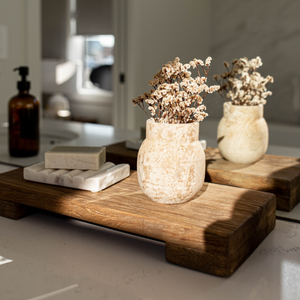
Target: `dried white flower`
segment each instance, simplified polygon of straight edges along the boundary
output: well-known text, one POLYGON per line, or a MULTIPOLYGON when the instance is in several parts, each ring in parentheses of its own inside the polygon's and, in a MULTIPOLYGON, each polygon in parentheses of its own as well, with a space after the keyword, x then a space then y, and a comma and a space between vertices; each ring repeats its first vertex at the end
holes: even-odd
POLYGON ((205 61, 205 65, 208 66, 210 66, 212 59, 211 57, 207 57, 205 61))
POLYGON ((273 93, 267 90, 266 85, 271 82, 275 82, 274 81, 273 77, 268 75, 266 78, 262 77, 260 73, 256 71, 263 64, 261 59, 258 55, 256 58, 249 60, 245 57, 240 59, 236 59, 231 62, 233 67, 229 71, 229 65, 227 62, 223 62, 224 67, 228 68, 228 72, 224 72, 218 76, 218 74, 213 76, 213 79, 217 81, 221 86, 219 90, 220 95, 227 100, 232 100, 233 105, 254 105, 265 104, 266 102, 265 98, 273 93))
POLYGON ((188 123, 202 121, 208 114, 203 111, 207 108, 202 104, 203 100, 208 93, 212 93, 218 90, 221 86, 215 85, 210 87, 206 85, 209 67, 212 59, 209 57, 205 60, 205 64, 202 60, 196 58, 188 64, 181 64, 178 57, 163 66, 161 70, 153 76, 153 80, 149 80, 149 85, 154 88, 150 92, 133 99, 132 101, 134 105, 138 105, 147 113, 144 104, 145 102, 148 106, 148 110, 150 111, 151 117, 155 122, 176 124, 181 123, 188 123), (191 67, 197 69, 198 76, 195 79, 191 77, 192 72, 188 71, 191 67), (201 77, 199 67, 200 65, 205 75, 201 77), (200 93, 204 93, 201 98, 200 93))

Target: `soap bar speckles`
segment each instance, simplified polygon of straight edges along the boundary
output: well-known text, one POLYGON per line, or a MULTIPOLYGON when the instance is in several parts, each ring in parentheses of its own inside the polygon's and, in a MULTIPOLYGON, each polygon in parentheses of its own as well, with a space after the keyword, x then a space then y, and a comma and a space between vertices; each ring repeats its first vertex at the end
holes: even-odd
POLYGON ((110 162, 105 163, 98 171, 90 170, 85 171, 79 170, 53 169, 45 168, 45 162, 42 162, 25 168, 23 173, 24 179, 37 182, 67 187, 92 191, 93 192, 97 192, 102 190, 122 180, 130 175, 130 166, 127 164, 120 164, 116 165, 110 162))
POLYGON ((56 146, 45 153, 45 168, 60 169, 94 170, 98 170, 106 161, 106 147, 91 147, 69 146, 56 146))

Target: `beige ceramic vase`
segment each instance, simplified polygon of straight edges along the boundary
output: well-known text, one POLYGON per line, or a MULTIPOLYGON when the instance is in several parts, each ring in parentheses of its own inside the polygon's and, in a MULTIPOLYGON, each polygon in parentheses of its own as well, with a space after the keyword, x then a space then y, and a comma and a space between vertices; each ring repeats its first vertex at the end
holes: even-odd
POLYGON ((268 127, 263 115, 263 105, 253 106, 242 106, 234 105, 230 102, 224 102, 224 115, 219 124, 217 133, 218 145, 219 150, 222 156, 227 160, 234 163, 250 164, 257 161, 266 153, 268 146, 268 127))
POLYGON ((141 188, 146 195, 152 200, 159 203, 168 204, 175 204, 187 202, 193 198, 201 188, 203 184, 205 175, 205 155, 199 140, 199 123, 179 124, 169 124, 157 123, 151 120, 147 120, 146 129, 146 138, 140 148, 138 153, 137 166, 138 181, 141 188))

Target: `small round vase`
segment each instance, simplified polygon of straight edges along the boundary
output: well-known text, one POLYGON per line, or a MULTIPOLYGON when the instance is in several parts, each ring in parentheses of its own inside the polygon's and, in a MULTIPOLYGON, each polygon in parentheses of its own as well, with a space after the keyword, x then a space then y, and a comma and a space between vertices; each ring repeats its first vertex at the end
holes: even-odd
POLYGON ((159 203, 168 204, 175 204, 187 202, 193 198, 201 188, 203 184, 205 175, 205 155, 199 140, 199 123, 177 124, 171 124, 157 123, 152 120, 147 120, 146 129, 146 138, 139 149, 137 163, 137 172, 139 185, 144 193, 152 200, 159 203))
POLYGON ((242 106, 234 105, 230 102, 224 102, 224 113, 223 118, 219 121, 217 136, 219 150, 222 156, 227 160, 234 163, 249 164, 256 162, 266 153, 268 146, 268 127, 263 115, 263 105, 261 104, 257 106, 242 106))

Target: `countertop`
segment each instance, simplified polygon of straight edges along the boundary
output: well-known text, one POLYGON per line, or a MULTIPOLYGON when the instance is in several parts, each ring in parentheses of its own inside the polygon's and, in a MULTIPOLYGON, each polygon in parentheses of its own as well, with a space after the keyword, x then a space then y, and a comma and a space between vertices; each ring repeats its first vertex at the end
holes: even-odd
POLYGON ((244 300, 257 299, 299 299, 300 291, 300 224, 277 220, 276 227, 254 252, 230 278, 221 278, 171 264, 165 261, 163 243, 131 235, 52 214, 37 213, 16 221, 0 217, 0 263, 7 259, 12 261, 0 265, 0 299, 66 299, 131 299, 220 299, 224 300, 240 299, 244 300))
MULTIPOLYGON (((16 221, 0 217, 0 300, 20 299, 25 300, 56 299, 159 299, 220 299, 224 300, 241 299, 245 300, 256 299, 299 299, 300 291, 300 223, 277 220, 275 229, 271 233, 231 277, 223 278, 199 272, 168 263, 165 259, 164 243, 128 234, 41 211, 16 221)), ((99 143, 118 142, 123 137, 122 136, 108 137, 99 143)), ((7 172, 17 167, 0 163, 0 172, 7 172)), ((136 136, 137 132, 128 132, 128 137, 136 136)), ((296 154, 299 149, 293 148, 296 154)), ((91 144, 95 136, 90 138, 91 144)))

